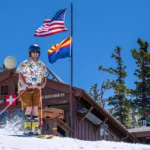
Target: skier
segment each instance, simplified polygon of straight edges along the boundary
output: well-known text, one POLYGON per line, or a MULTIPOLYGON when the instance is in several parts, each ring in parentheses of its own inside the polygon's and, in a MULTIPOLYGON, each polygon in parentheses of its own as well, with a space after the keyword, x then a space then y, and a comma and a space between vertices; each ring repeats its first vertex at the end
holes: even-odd
POLYGON ((24 130, 25 134, 29 134, 31 133, 36 134, 40 134, 41 132, 39 127, 40 123, 38 111, 38 109, 40 106, 40 94, 42 87, 43 89, 46 84, 46 82, 47 70, 45 64, 41 61, 39 59, 40 53, 40 49, 39 45, 35 44, 29 47, 29 58, 21 63, 17 69, 16 71, 19 75, 18 86, 18 93, 22 92, 24 90, 26 91, 19 97, 21 101, 22 109, 25 110, 25 115, 24 130))

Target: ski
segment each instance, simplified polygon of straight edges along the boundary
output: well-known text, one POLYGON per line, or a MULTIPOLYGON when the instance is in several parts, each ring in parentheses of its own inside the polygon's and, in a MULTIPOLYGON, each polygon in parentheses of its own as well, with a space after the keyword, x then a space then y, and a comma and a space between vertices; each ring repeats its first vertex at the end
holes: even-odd
POLYGON ((40 134, 42 135, 38 135, 37 138, 46 139, 50 139, 54 137, 53 135, 48 135, 40 134))
POLYGON ((51 139, 55 136, 51 135, 47 135, 43 134, 37 135, 32 134, 26 135, 28 134, 23 134, 21 135, 7 135, 10 136, 23 137, 28 137, 26 138, 30 137, 28 138, 33 137, 43 139, 51 139))

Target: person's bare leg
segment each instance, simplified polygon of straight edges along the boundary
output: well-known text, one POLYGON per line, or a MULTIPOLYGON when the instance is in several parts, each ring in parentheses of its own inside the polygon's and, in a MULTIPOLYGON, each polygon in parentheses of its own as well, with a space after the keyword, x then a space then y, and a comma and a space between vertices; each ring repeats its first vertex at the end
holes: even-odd
POLYGON ((32 109, 32 107, 27 107, 25 113, 25 115, 31 115, 32 109))
POLYGON ((38 116, 38 106, 33 106, 32 109, 32 115, 34 116, 38 116))

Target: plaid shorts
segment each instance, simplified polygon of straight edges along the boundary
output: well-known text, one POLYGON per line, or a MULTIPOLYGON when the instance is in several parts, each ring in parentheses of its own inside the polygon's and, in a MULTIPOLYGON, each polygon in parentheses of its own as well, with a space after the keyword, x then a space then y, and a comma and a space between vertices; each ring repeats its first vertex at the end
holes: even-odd
MULTIPOLYGON (((40 107, 40 93, 39 89, 28 89, 21 95, 20 95, 19 99, 21 100, 22 110, 23 110, 28 107, 36 106, 40 107)), ((20 93, 23 91, 18 92, 20 93)))

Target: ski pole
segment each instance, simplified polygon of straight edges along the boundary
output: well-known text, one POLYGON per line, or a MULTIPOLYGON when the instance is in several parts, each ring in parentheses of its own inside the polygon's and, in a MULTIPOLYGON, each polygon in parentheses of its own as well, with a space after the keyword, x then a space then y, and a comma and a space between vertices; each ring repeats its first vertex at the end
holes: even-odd
POLYGON ((27 90, 23 90, 11 103, 0 112, 0 116, 8 107, 10 107, 13 102, 17 99, 19 98, 17 97, 19 97, 27 90))
POLYGON ((40 105, 41 109, 41 113, 40 111, 41 115, 40 113, 41 118, 40 121, 41 127, 41 131, 42 129, 43 124, 42 115, 42 110, 43 112, 42 103, 42 91, 43 90, 39 89, 40 93, 40 101, 41 107, 40 105))

